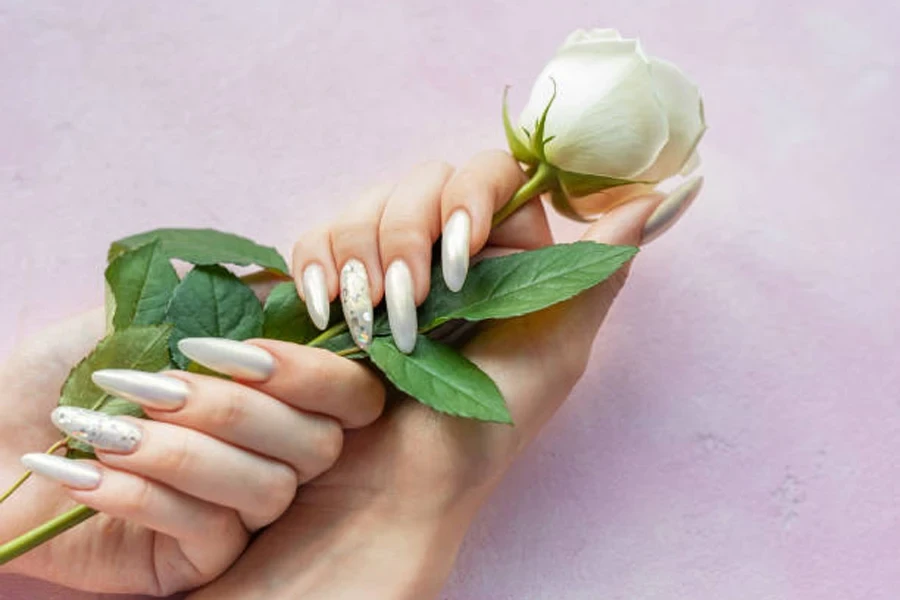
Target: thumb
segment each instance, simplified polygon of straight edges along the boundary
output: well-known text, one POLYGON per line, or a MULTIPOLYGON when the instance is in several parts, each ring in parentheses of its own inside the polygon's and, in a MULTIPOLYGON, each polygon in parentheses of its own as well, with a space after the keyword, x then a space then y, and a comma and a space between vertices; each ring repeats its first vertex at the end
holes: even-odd
MULTIPOLYGON (((658 237, 676 223, 687 210, 698 195, 703 183, 703 177, 695 177, 688 180, 666 196, 651 194, 640 197, 616 208, 594 223, 583 235, 582 240, 611 244, 636 246, 645 245, 658 237)), ((576 298, 573 302, 571 318, 580 319, 587 346, 591 344, 604 318, 618 293, 623 287, 630 268, 630 263, 606 281, 576 298)))
MULTIPOLYGON (((640 197, 614 209, 595 222, 582 236, 582 240, 614 245, 640 246, 644 229, 650 218, 663 201, 663 197, 659 193, 640 197)), ((616 297, 625 284, 631 266, 631 261, 605 281, 573 299, 567 312, 567 318, 577 323, 581 339, 576 341, 577 346, 585 349, 591 345, 602 322, 616 297)))

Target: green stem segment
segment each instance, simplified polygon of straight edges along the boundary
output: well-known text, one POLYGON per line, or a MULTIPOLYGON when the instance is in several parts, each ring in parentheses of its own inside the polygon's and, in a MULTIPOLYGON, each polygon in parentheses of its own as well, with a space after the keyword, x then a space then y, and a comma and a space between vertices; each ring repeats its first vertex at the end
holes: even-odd
POLYGON ((4 564, 25 553, 86 520, 96 514, 96 510, 80 505, 75 508, 49 521, 21 536, 7 543, 0 546, 0 565, 4 564))
POLYGON ((556 178, 554 169, 548 164, 541 162, 532 176, 522 187, 520 187, 511 200, 504 205, 494 216, 492 220, 492 227, 495 227, 505 220, 523 205, 531 199, 553 188, 556 184, 556 178))
POLYGON ((324 331, 318 336, 307 343, 307 346, 315 347, 328 340, 342 333, 348 329, 348 326, 346 322, 342 320, 341 322, 324 331))

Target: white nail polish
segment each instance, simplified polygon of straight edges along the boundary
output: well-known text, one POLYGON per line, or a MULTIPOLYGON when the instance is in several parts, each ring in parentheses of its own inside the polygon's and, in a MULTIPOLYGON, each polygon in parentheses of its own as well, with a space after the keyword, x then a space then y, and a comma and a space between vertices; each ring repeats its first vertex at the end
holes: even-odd
POLYGON ((471 233, 471 219, 466 209, 458 209, 451 214, 445 225, 442 237, 442 271, 445 283, 450 291, 457 292, 462 288, 465 282, 469 265, 469 253, 471 233))
POLYGON ((275 365, 274 359, 270 353, 256 346, 239 341, 219 338, 185 338, 178 342, 178 348, 190 359, 208 368, 223 374, 249 381, 265 381, 270 377, 275 365))
POLYGON ((407 264, 402 260, 395 260, 389 267, 385 275, 385 292, 387 309, 390 327, 395 344, 404 353, 411 353, 415 346, 417 331, 417 317, 412 277, 407 264))
POLYGON ((188 387, 185 382, 175 378, 155 373, 121 369, 103 369, 92 373, 92 381, 99 387, 112 395, 123 398, 150 408, 165 410, 173 410, 181 407, 185 402, 188 392, 188 387))
POLYGON ((133 423, 98 412, 76 407, 59 406, 51 414, 51 420, 56 427, 74 438, 90 445, 97 449, 115 452, 128 453, 134 451, 142 437, 142 429, 133 423))
POLYGON ((671 192, 655 210, 647 220, 643 229, 642 244, 646 244, 658 238, 676 223, 690 206, 701 190, 703 182, 703 176, 697 176, 687 181, 671 192))
POLYGON ((354 341, 361 349, 366 349, 372 340, 373 318, 373 308, 368 277, 365 265, 357 259, 349 259, 341 271, 340 282, 343 313, 354 341))
POLYGON ((38 453, 30 453, 22 456, 20 460, 25 468, 35 473, 76 489, 85 490, 95 489, 100 483, 101 477, 100 470, 88 463, 67 459, 62 457, 38 453))
POLYGON ((304 270, 302 277, 302 284, 305 301, 310 318, 318 329, 325 330, 328 325, 330 314, 330 306, 324 268, 318 263, 309 264, 304 270))

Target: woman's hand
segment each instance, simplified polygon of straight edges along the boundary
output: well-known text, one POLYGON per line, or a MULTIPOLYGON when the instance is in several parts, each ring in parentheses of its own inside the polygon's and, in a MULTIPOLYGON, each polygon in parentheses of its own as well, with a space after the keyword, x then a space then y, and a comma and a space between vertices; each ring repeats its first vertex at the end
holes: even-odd
MULTIPOLYGON (((25 461, 44 477, 32 479, 0 507, 0 540, 7 541, 67 509, 74 501, 102 511, 91 520, 6 565, 3 572, 15 572, 85 590, 163 595, 199 586, 216 578, 241 554, 253 532, 277 519, 293 500, 297 486, 327 470, 339 456, 343 442, 343 428, 363 427, 377 418, 383 407, 383 388, 378 378, 362 366, 324 351, 266 339, 243 343, 203 338, 183 343, 183 350, 197 362, 234 377, 235 381, 181 372, 152 374, 130 371, 98 371, 94 380, 111 393, 141 403, 152 420, 113 418, 83 410, 58 409, 52 413, 58 427, 94 445, 99 460, 71 461, 58 456, 30 455, 25 461)), ((2 413, 6 416, 0 423, 0 486, 7 487, 22 473, 19 455, 45 448, 60 439, 60 431, 51 424, 50 415, 69 369, 94 346, 103 329, 102 313, 95 312, 49 330, 15 353, 3 366, 0 378, 2 413)))
MULTIPOLYGON (((409 399, 398 399, 374 425, 348 434, 339 464, 302 488, 294 505, 256 540, 242 559, 224 576, 197 594, 196 598, 298 598, 423 599, 435 596, 446 578, 469 523, 511 463, 559 407, 583 373, 596 332, 626 278, 624 270, 602 284, 565 303, 520 318, 490 323, 464 348, 464 353, 495 380, 507 401, 516 426, 512 427, 447 417, 409 399)), ((376 188, 363 202, 330 227, 304 237, 294 253, 294 269, 307 301, 320 307, 337 295, 341 270, 354 258, 366 268, 370 298, 376 305, 386 291, 394 336, 400 346, 409 341, 410 304, 420 304, 428 290, 432 245, 443 230, 444 274, 451 286, 461 283, 470 257, 480 252, 500 253, 540 247, 553 243, 541 203, 532 202, 492 232, 491 216, 525 180, 516 162, 504 152, 485 152, 459 171, 440 163, 422 166, 393 188, 376 188), (310 264, 320 273, 308 276, 310 264)), ((592 225, 583 237, 588 241, 637 245, 661 233, 681 215, 699 191, 699 180, 693 180, 664 199, 655 194, 616 208, 592 225)), ((364 343, 367 332, 359 327, 367 306, 356 301, 350 308, 357 339, 364 343)))

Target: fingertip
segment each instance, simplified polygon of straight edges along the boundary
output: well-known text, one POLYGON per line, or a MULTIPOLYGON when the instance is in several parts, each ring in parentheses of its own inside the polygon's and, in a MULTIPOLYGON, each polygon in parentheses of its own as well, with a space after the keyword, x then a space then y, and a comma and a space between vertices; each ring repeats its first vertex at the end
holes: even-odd
POLYGON ((637 246, 641 243, 644 227, 647 221, 663 199, 663 195, 654 193, 634 199, 614 208, 592 224, 584 234, 581 239, 608 244, 627 245, 637 246))

